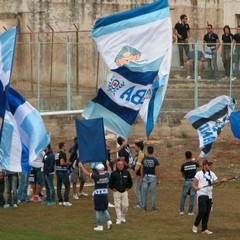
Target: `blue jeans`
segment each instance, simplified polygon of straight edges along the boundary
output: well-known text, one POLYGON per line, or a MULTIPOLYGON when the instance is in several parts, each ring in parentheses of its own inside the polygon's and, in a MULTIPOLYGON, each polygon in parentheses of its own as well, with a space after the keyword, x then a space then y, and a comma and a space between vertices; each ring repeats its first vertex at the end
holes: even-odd
POLYGON ((178 43, 179 54, 180 66, 184 66, 184 55, 183 50, 185 51, 185 55, 187 56, 189 52, 189 44, 184 42, 186 41, 184 40, 178 40, 179 45, 178 43))
POLYGON ((234 75, 235 77, 239 77, 240 75, 239 74, 239 70, 240 56, 240 52, 235 52, 234 57, 235 68, 234 75))
POLYGON ((157 180, 156 176, 145 176, 143 180, 142 193, 142 202, 143 208, 147 209, 147 198, 148 190, 150 187, 151 195, 151 207, 153 210, 156 209, 156 188, 157 180))
POLYGON ((69 174, 68 175, 67 171, 56 171, 57 179, 57 193, 59 202, 68 202, 69 198, 70 189, 70 185, 69 174), (65 199, 63 199, 61 191, 62 189, 62 185, 63 183, 65 187, 64 198, 65 199))
POLYGON ((6 177, 6 181, 7 197, 8 198, 7 202, 9 205, 18 204, 17 193, 18 176, 15 174, 11 175, 13 174, 8 174, 6 177))
POLYGON ((29 172, 22 172, 21 175, 20 183, 17 194, 18 200, 27 200, 28 198, 27 193, 29 184, 28 180, 29 176, 29 172))
POLYGON ((102 226, 103 225, 102 220, 101 212, 103 212, 105 217, 107 221, 111 220, 110 214, 109 214, 108 210, 104 210, 106 211, 96 211, 96 217, 98 225, 102 226))
POLYGON ((180 212, 184 212, 184 208, 187 195, 190 194, 190 201, 188 211, 188 213, 192 213, 193 211, 194 205, 194 201, 195 193, 196 193, 193 187, 192 186, 192 181, 185 181, 182 189, 182 195, 180 205, 180 212))
POLYGON ((50 174, 48 175, 44 174, 45 181, 46 195, 46 200, 49 201, 55 202, 55 195, 54 180, 54 174, 50 174))
POLYGON ((136 200, 136 204, 143 206, 142 205, 142 198, 141 200, 142 196, 141 198, 142 192, 142 184, 141 179, 139 175, 137 175, 135 179, 134 186, 134 192, 136 200))
POLYGON ((212 55, 212 59, 207 59, 208 71, 208 78, 214 78, 215 80, 219 80, 220 77, 219 74, 217 63, 217 53, 213 53, 212 55))

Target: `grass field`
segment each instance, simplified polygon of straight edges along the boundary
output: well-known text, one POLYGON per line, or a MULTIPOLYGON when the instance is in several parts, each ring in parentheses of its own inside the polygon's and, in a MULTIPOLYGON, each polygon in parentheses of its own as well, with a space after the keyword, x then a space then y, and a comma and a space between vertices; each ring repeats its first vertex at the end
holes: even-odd
MULTIPOLYGON (((210 216, 209 227, 214 233, 212 236, 204 236, 200 233, 196 234, 192 233, 191 229, 195 216, 189 216, 186 214, 180 217, 178 208, 180 197, 181 181, 171 181, 163 180, 158 190, 157 194, 158 198, 157 203, 159 210, 157 213, 149 211, 145 213, 140 209, 135 209, 132 207, 133 203, 133 191, 130 192, 130 206, 126 223, 119 225, 113 224, 113 228, 110 231, 105 228, 103 232, 95 232, 92 228, 96 226, 95 213, 93 210, 93 202, 90 197, 83 197, 78 200, 72 200, 73 207, 47 206, 37 203, 33 203, 20 205, 18 209, 0 209, 1 222, 0 229, 1 239, 54 239, 130 239, 170 239, 174 240, 193 239, 203 239, 234 240, 239 239, 240 226, 238 221, 239 219, 240 209, 238 204, 239 198, 240 184, 233 182, 224 185, 215 189, 213 211, 210 216)), ((114 208, 108 208, 112 218, 114 224, 116 217, 114 208)), ((90 194, 93 187, 86 187, 85 190, 90 194)), ((110 193, 110 200, 112 198, 110 193)))
MULTIPOLYGON (((207 236, 200 233, 194 234, 191 230, 195 216, 179 215, 179 204, 182 186, 182 182, 179 171, 180 165, 184 160, 183 151, 194 149, 198 153, 198 143, 189 139, 175 139, 170 148, 166 141, 154 141, 150 142, 158 150, 157 155, 161 162, 161 170, 162 180, 157 192, 157 206, 160 210, 156 213, 149 211, 145 213, 140 209, 133 209, 134 200, 133 189, 129 191, 130 199, 130 205, 126 223, 119 225, 115 224, 116 216, 114 208, 109 208, 113 223, 113 228, 108 231, 104 220, 104 232, 96 232, 92 229, 97 226, 91 196, 93 187, 89 186, 83 190, 89 194, 89 197, 82 197, 78 200, 71 200, 73 207, 47 206, 40 203, 32 203, 20 205, 18 209, 0 209, 0 233, 1 239, 13 240, 40 239, 56 240, 65 239, 81 239, 85 240, 96 239, 124 239, 131 240, 140 239, 156 240, 154 239, 169 240, 213 239, 222 240, 234 240, 239 239, 240 227, 239 221, 240 211, 239 203, 240 181, 231 181, 219 187, 214 188, 214 200, 213 211, 210 216, 209 225, 209 229, 215 234, 207 236)), ((212 154, 214 161, 213 171, 220 177, 231 176, 239 171, 238 155, 238 145, 230 141, 223 140, 215 144, 212 154)), ((109 198, 112 203, 112 192, 110 191, 109 198)), ((197 213, 197 205, 193 211, 197 213)))

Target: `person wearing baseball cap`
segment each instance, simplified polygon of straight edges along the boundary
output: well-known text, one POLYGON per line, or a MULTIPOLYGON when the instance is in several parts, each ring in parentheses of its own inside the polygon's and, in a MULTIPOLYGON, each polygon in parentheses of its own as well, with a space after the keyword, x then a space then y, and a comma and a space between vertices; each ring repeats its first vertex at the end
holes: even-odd
POLYGON ((98 226, 93 229, 96 231, 103 231, 103 226, 101 213, 103 213, 107 221, 107 229, 111 229, 112 225, 112 223, 110 215, 107 209, 108 207, 108 186, 111 170, 110 166, 109 165, 109 161, 105 161, 108 168, 108 171, 104 171, 105 167, 102 163, 96 164, 98 165, 94 168, 97 170, 90 173, 81 162, 79 162, 79 166, 85 174, 93 179, 95 183, 94 198, 94 206, 96 213, 96 215, 98 226))
POLYGON ((193 225, 192 230, 195 233, 197 233, 200 222, 202 222, 202 233, 205 234, 213 234, 213 232, 209 231, 208 228, 208 221, 212 206, 212 199, 213 195, 212 191, 213 189, 213 185, 218 186, 227 181, 227 179, 222 179, 221 181, 217 181, 218 177, 216 175, 211 169, 213 162, 212 162, 208 160, 204 160, 202 163, 202 170, 197 172, 192 183, 193 188, 197 191, 198 203, 198 215, 197 215, 193 225))

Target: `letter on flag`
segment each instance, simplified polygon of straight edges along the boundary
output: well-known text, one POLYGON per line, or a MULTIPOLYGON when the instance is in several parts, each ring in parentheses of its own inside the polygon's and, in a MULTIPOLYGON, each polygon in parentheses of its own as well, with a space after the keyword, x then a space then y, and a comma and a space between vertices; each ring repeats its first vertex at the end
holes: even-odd
POLYGON ((167 85, 171 59, 171 52, 172 30, 171 25, 170 12, 167 0, 162 0, 128 11, 103 18, 97 21, 93 30, 93 37, 96 42, 99 51, 102 57, 110 69, 106 85, 102 85, 99 89, 97 95, 84 109, 83 116, 88 119, 103 117, 105 128, 117 134, 126 138, 128 137, 139 112, 144 104, 144 108, 141 115, 145 122, 147 127, 147 135, 150 135, 160 110, 167 85), (151 101, 144 101, 147 97, 151 101))
POLYGON ((216 98, 212 100, 208 103, 196 109, 191 111, 185 116, 197 131, 199 136, 200 147, 202 150, 200 157, 207 157, 211 149, 213 143, 226 125, 224 124, 229 122, 229 117, 234 110, 235 106, 235 100, 232 98, 224 95, 216 98))
POLYGON ((80 161, 84 163, 89 162, 103 162, 107 160, 106 146, 104 130, 103 121, 102 117, 97 119, 81 120, 76 119, 75 121, 77 134, 78 144, 79 153, 80 161))

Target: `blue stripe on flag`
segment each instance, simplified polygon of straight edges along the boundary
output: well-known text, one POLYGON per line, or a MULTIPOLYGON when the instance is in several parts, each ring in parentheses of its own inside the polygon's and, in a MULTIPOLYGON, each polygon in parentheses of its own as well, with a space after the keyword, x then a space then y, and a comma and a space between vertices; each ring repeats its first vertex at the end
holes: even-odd
POLYGON ((10 161, 12 145, 13 136, 14 128, 12 125, 6 122, 3 126, 3 131, 0 147, 0 158, 1 166, 5 169, 10 169, 10 161))
MULTIPOLYGON (((113 28, 111 25, 115 24, 116 26, 118 22, 126 21, 128 24, 128 28, 137 26, 145 24, 154 21, 159 20, 162 14, 162 18, 166 18, 171 16, 169 14, 168 1, 166 0, 162 0, 154 3, 150 4, 124 12, 120 13, 110 16, 105 17, 97 21, 94 27, 93 34, 94 37, 98 37, 102 35, 103 34, 110 33, 113 28), (161 15, 159 17, 159 11, 161 11, 161 15), (166 8, 165 10, 164 12, 164 8, 166 8), (108 31, 104 30, 107 29, 108 31), (133 19, 133 21, 130 20, 133 19), (110 25, 109 27, 107 26, 110 25)), ((114 30, 115 31, 117 30, 120 31, 126 28, 121 23, 121 26, 117 26, 114 30)))
POLYGON ((35 108, 34 110, 25 117, 21 125, 21 127, 24 131, 25 133, 28 137, 27 141, 28 139, 29 146, 27 147, 31 146, 31 149, 36 153, 34 154, 38 155, 45 149, 49 142, 49 136, 46 134, 45 127, 44 123, 39 113, 35 108))
POLYGON ((163 103, 164 95, 168 78, 168 76, 166 75, 159 80, 153 83, 152 97, 151 97, 148 108, 148 117, 146 125, 146 133, 147 137, 149 137, 153 129, 156 122, 161 108, 163 103))
POLYGON ((127 138, 129 135, 131 131, 132 126, 122 119, 116 114, 115 114, 99 104, 94 102, 90 102, 84 109, 84 113, 82 114, 84 118, 96 118, 103 117, 104 121, 104 127, 108 130, 116 134, 125 138, 127 138))
POLYGON ((18 107, 26 102, 26 99, 20 94, 15 90, 14 89, 10 87, 9 90, 8 95, 7 99, 8 97, 9 106, 11 113, 14 115, 18 107))
MULTIPOLYGON (((134 123, 138 113, 138 111, 136 111, 130 108, 118 105, 118 104, 111 100, 101 88, 98 91, 97 95, 92 101, 101 105, 113 113, 117 115, 121 118, 127 123, 131 125, 134 123)), ((99 112, 99 116, 103 115, 101 114, 103 113, 99 112)))
POLYGON ((138 72, 133 72, 129 70, 126 66, 123 66, 116 69, 113 69, 112 71, 117 73, 124 77, 125 78, 129 81, 133 83, 141 84, 147 86, 145 85, 152 84, 153 80, 154 80, 158 73, 158 71, 138 72))

